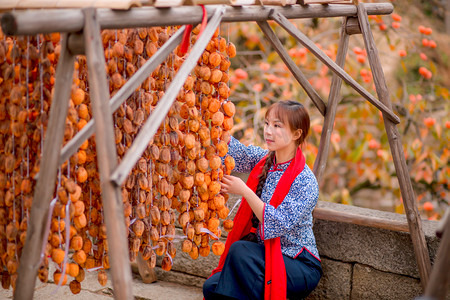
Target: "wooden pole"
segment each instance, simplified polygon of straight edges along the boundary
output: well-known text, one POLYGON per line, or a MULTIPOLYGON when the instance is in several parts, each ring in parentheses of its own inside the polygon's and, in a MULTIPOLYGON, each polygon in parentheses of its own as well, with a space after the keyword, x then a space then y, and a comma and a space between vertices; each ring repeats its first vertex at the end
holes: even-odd
MULTIPOLYGON (((390 146, 402 196, 414 248, 422 285, 425 288, 428 282, 431 266, 427 245, 423 231, 421 219, 417 209, 415 193, 414 193, 405 159, 399 132, 395 124, 387 116, 383 110, 383 119, 390 146)), ((363 37, 377 93, 380 100, 391 111, 392 107, 389 93, 379 58, 378 53, 370 27, 364 4, 358 4, 358 16, 363 37)))
POLYGON ((85 17, 84 33, 85 37, 86 57, 88 69, 91 104, 93 115, 96 120, 95 125, 97 158, 99 167, 104 215, 107 232, 107 237, 111 267, 112 280, 115 299, 133 299, 132 286, 132 276, 129 261, 128 243, 126 233, 126 228, 123 210, 121 191, 121 187, 113 184, 110 180, 110 175, 117 165, 117 156, 113 130, 114 125, 109 103, 109 93, 105 70, 106 68, 103 46, 101 41, 100 28, 94 7, 83 10, 85 17))
POLYGON ((27 229, 26 241, 21 255, 16 286, 14 293, 14 299, 32 299, 38 270, 41 260, 41 256, 42 243, 48 239, 45 236, 45 226, 48 215, 50 203, 54 193, 58 166, 58 155, 63 143, 64 132, 73 76, 75 57, 68 51, 67 46, 68 36, 64 33, 61 43, 61 54, 56 72, 55 88, 53 100, 52 104, 50 108, 49 121, 45 137, 40 168, 40 174, 35 188, 33 201, 31 209, 30 223, 27 229))
MULTIPOLYGON (((342 84, 342 79, 335 73, 333 73, 328 101, 328 104, 323 126, 317 156, 314 164, 313 171, 319 184, 320 184, 326 165, 328 157, 330 141, 335 119, 337 107, 340 100, 340 92, 342 84)), ((340 35, 341 36, 336 57, 336 64, 343 69, 344 67, 348 48, 349 36, 346 30, 347 18, 344 18, 341 28, 340 35)))
POLYGON ((270 27, 267 21, 258 21, 257 23, 260 28, 268 40, 272 45, 275 50, 279 55, 285 64, 303 88, 312 101, 318 109, 321 114, 325 116, 326 105, 318 93, 314 89, 306 77, 292 60, 279 39, 270 27))
MULTIPOLYGON (((141 67, 136 72, 119 90, 111 99, 109 103, 111 112, 116 111, 124 101, 126 101, 139 86, 166 58, 181 41, 185 27, 183 25, 175 34, 141 67)), ((68 159, 78 150, 82 143, 94 133, 94 126, 95 118, 92 118, 62 149, 59 161, 62 163, 68 159)))
MULTIPOLYGON (((98 21, 102 29, 111 29, 141 27, 164 26, 195 24, 201 23, 203 13, 201 7, 195 6, 179 6, 181 7, 163 8, 146 7, 138 8, 132 8, 126 11, 120 11, 108 9, 97 9, 98 21)), ((82 31, 84 24, 84 17, 80 9, 47 9, 45 10, 35 10, 13 11, 3 14, 1 22, 3 32, 8 35, 34 35, 40 33, 65 32, 73 32, 82 31)), ((295 5, 283 7, 279 6, 254 6, 226 7, 222 22, 264 21, 269 19, 269 14, 272 9, 289 19, 339 17, 354 16, 358 13, 355 5, 348 5, 332 4, 328 5, 312 4, 307 6, 295 5)), ((368 14, 383 15, 392 13, 393 7, 392 3, 369 3, 367 7, 368 14)), ((208 15, 212 15, 218 6, 214 5, 207 5, 208 15)))
POLYGON ((144 260, 143 255, 142 257, 142 252, 139 252, 136 259, 136 263, 139 275, 141 276, 143 282, 146 283, 151 283, 157 281, 157 277, 156 272, 154 268, 150 268, 148 264, 148 261, 144 260))
POLYGON ((220 24, 225 8, 224 6, 217 8, 217 9, 203 32, 191 50, 188 57, 182 65, 164 95, 159 101, 156 107, 152 112, 150 116, 143 125, 135 139, 124 156, 120 164, 111 176, 111 179, 118 187, 124 182, 128 175, 147 147, 149 142, 156 132, 173 103, 189 74, 196 65, 198 60, 212 37, 216 29, 220 24))
MULTIPOLYGON (((446 298, 447 292, 449 290, 450 274, 450 217, 442 220, 442 227, 446 229, 443 232, 443 236, 441 241, 436 255, 436 259, 433 266, 428 284, 425 290, 425 296, 432 298, 432 299, 443 300, 446 298)), ((447 208, 447 211, 450 211, 450 208, 447 208)))
POLYGON ((305 35, 296 28, 289 20, 279 13, 273 10, 271 16, 271 17, 289 33, 299 41, 303 46, 309 50, 320 60, 335 73, 371 103, 376 107, 383 112, 385 116, 391 120, 394 124, 398 124, 400 121, 399 117, 392 112, 388 107, 377 99, 372 95, 358 83, 332 60, 320 49, 305 35))

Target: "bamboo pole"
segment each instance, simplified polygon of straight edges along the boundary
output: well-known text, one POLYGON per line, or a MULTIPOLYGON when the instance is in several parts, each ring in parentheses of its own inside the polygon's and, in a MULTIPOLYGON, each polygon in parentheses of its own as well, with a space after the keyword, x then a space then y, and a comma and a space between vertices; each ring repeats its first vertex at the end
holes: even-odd
MULTIPOLYGON (((403 147, 401 142, 400 135, 396 126, 391 119, 387 118, 386 112, 383 111, 383 119, 390 146, 404 204, 407 218, 409 224, 412 242, 414 247, 422 285, 425 289, 427 285, 431 267, 430 259, 419 213, 417 209, 415 193, 414 193, 404 155, 403 147)), ((391 110, 391 103, 389 93, 379 58, 378 53, 370 27, 364 4, 358 4, 358 16, 362 33, 370 64, 377 93, 380 100, 391 110)))
POLYGON ((75 58, 67 49, 67 43, 68 39, 67 34, 64 34, 61 43, 61 56, 57 67, 56 74, 55 90, 52 104, 50 108, 49 121, 45 137, 40 170, 40 174, 35 188, 33 201, 31 209, 30 223, 27 229, 26 241, 21 255, 16 286, 14 293, 14 299, 32 299, 38 270, 41 260, 41 252, 43 241, 48 240, 45 236, 45 226, 48 215, 50 203, 54 193, 57 171, 59 164, 57 155, 62 147, 65 125, 69 102, 75 58))
POLYGON ((100 27, 96 17, 96 11, 93 7, 83 10, 85 17, 84 35, 85 35, 86 58, 88 69, 89 86, 91 101, 92 112, 96 120, 95 125, 97 158, 99 167, 104 215, 107 232, 107 239, 109 247, 109 254, 111 265, 112 280, 115 299, 133 299, 132 286, 132 276, 129 261, 128 243, 126 233, 127 230, 123 213, 121 187, 113 184, 110 180, 110 175, 117 165, 117 156, 113 130, 114 125, 109 103, 109 93, 105 70, 106 70, 105 58, 100 33, 100 27))
POLYGON ((260 28, 275 50, 279 55, 285 64, 303 88, 312 101, 318 109, 321 114, 324 116, 327 108, 326 105, 318 93, 314 89, 306 77, 301 71, 300 69, 292 60, 279 39, 270 27, 267 21, 258 21, 257 23, 260 28))
MULTIPOLYGON (((181 41, 184 30, 184 25, 175 34, 141 67, 136 72, 119 90, 110 100, 110 108, 111 112, 115 112, 126 99, 128 99, 138 87, 166 58, 181 41)), ((62 163, 71 157, 76 152, 83 142, 91 136, 94 132, 94 128, 95 118, 93 118, 62 148, 59 161, 62 163)))
POLYGON ((218 7, 202 34, 198 39, 189 54, 189 55, 178 71, 175 77, 156 107, 152 112, 150 116, 143 125, 140 131, 131 145, 117 168, 111 176, 111 179, 118 187, 123 183, 131 170, 147 147, 149 142, 156 132, 173 103, 191 70, 196 66, 197 62, 213 35, 216 29, 220 24, 225 8, 225 6, 218 7))
MULTIPOLYGON (((314 164, 313 171, 319 184, 320 184, 326 165, 328 157, 331 136, 333 129, 336 114, 337 106, 340 100, 340 92, 342 84, 342 79, 335 73, 333 73, 328 101, 328 104, 321 135, 317 156, 314 164)), ((340 37, 336 59, 336 64, 343 69, 345 64, 345 60, 347 53, 349 40, 349 36, 346 30, 346 26, 348 18, 344 18, 341 28, 340 37)))
POLYGON ((392 112, 388 107, 377 99, 372 95, 358 83, 332 60, 305 35, 301 32, 286 18, 281 14, 273 10, 271 16, 278 24, 282 26, 285 30, 299 41, 303 46, 309 50, 328 67, 365 98, 372 104, 384 113, 385 116, 391 120, 394 124, 398 124, 400 121, 399 117, 392 112))
MULTIPOLYGON (((203 13, 201 7, 193 6, 181 6, 168 9, 149 7, 135 8, 125 11, 120 11, 108 9, 97 9, 98 21, 102 29, 111 29, 141 27, 164 26, 195 24, 201 23, 203 13)), ((40 33, 63 32, 75 32, 83 30, 84 17, 80 9, 48 9, 44 10, 35 10, 13 11, 3 14, 1 22, 3 32, 8 35, 34 35, 40 33)), ((354 16, 358 13, 355 5, 332 4, 328 5, 312 4, 307 6, 295 5, 283 7, 279 6, 241 6, 237 7, 227 6, 221 22, 265 21, 269 19, 269 15, 272 9, 276 12, 282 14, 286 19, 317 18, 354 16)), ((369 3, 367 7, 368 14, 379 15, 391 14, 394 6, 390 3, 369 3)), ((207 10, 209 16, 217 9, 216 5, 207 5, 207 10)))

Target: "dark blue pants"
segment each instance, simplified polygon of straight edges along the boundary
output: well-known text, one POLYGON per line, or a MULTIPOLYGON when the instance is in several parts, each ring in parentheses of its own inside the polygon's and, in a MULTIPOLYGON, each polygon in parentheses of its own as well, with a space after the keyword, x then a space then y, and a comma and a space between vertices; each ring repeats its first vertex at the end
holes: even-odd
MULTIPOLYGON (((264 245, 246 241, 237 241, 231 246, 223 267, 222 271, 215 274, 206 280, 203 286, 203 293, 206 300, 234 299, 245 300, 264 299, 265 251, 264 245)), ((294 259, 283 255, 287 277, 287 296, 290 300, 305 298, 317 285, 322 275, 321 263, 313 256, 308 251, 304 250, 294 259)))

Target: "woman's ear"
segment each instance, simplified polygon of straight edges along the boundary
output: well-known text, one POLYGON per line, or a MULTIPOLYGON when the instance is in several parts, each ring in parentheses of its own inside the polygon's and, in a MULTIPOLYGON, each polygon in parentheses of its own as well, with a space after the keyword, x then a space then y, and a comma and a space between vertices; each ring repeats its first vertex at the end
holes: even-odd
POLYGON ((294 131, 293 136, 294 140, 297 140, 301 138, 303 132, 302 129, 298 129, 294 131))

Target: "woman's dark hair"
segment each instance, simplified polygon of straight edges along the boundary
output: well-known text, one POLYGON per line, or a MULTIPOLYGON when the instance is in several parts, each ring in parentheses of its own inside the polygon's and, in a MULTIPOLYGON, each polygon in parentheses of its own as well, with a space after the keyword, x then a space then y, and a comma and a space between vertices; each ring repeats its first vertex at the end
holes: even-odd
MULTIPOLYGON (((305 140, 310 128, 310 120, 309 115, 305 107, 301 103, 290 100, 282 100, 271 105, 266 112, 265 117, 266 119, 272 111, 275 117, 280 120, 292 130, 290 131, 295 131, 299 129, 303 132, 297 142, 297 147, 304 143, 305 140)), ((259 197, 261 197, 262 190, 267 177, 268 172, 272 166, 274 161, 275 151, 270 151, 262 170, 255 193, 259 197)), ((258 227, 259 221, 253 213, 252 221, 254 229, 258 227)), ((249 237, 248 235, 244 238, 247 240, 256 241, 256 235, 249 237)))

